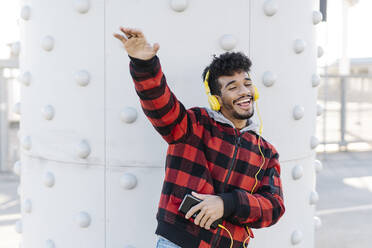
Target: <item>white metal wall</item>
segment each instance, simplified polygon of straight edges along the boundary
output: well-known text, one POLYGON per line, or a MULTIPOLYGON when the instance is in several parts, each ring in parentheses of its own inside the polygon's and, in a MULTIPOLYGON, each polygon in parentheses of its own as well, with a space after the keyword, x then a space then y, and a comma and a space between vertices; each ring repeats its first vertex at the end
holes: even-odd
POLYGON ((286 210, 284 217, 273 227, 256 231, 250 246, 255 247, 313 247, 314 207, 318 197, 314 190, 315 180, 314 149, 317 143, 314 137, 316 112, 316 48, 313 25, 320 21, 320 14, 314 11, 316 6, 313 0, 206 0, 202 1, 190 0, 67 0, 61 1, 21 0, 21 45, 20 62, 22 90, 21 95, 21 127, 20 136, 22 148, 21 163, 21 183, 22 221, 17 224, 17 230, 22 233, 23 248, 49 247, 67 247, 71 248, 96 247, 154 247, 156 238, 154 232, 156 226, 155 217, 163 179, 166 144, 152 127, 142 112, 129 72, 129 60, 121 44, 112 35, 121 25, 141 28, 150 42, 160 42, 159 54, 164 72, 173 91, 186 107, 207 106, 207 100, 202 87, 201 72, 214 55, 230 50, 246 52, 253 61, 252 76, 261 94, 259 104, 264 123, 264 136, 275 144, 280 154, 286 210))

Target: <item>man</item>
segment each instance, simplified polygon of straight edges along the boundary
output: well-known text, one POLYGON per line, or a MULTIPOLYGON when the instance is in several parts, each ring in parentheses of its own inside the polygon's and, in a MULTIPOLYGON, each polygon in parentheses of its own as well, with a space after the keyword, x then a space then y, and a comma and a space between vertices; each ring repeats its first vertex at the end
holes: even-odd
POLYGON ((276 223, 285 211, 280 176, 279 155, 273 146, 261 137, 256 130, 257 126, 250 120, 254 113, 255 90, 248 73, 252 62, 242 53, 226 53, 214 58, 211 64, 204 71, 203 76, 216 102, 215 110, 195 107, 187 110, 169 89, 156 54, 159 49, 159 44, 150 45, 141 31, 123 27, 119 29, 126 35, 114 33, 115 37, 121 40, 131 60, 130 71, 144 112, 152 124, 169 145, 167 153, 165 177, 156 217, 158 224, 155 233, 159 236, 157 247, 183 247, 187 248, 218 247, 244 247, 253 235, 250 228, 268 227, 276 223), (193 207, 184 215, 177 210, 186 194, 191 194, 202 201, 193 207), (212 230, 211 224, 222 217, 222 224, 212 230), (199 211, 195 219, 190 216, 199 211))

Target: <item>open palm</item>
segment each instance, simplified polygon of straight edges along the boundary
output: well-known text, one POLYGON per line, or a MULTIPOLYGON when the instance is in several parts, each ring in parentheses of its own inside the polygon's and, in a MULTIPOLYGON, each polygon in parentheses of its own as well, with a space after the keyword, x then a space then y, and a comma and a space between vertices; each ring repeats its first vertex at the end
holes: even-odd
POLYGON ((127 28, 121 27, 120 29, 125 35, 125 36, 120 34, 114 33, 113 35, 123 43, 128 55, 135 58, 144 60, 148 60, 155 56, 160 47, 158 43, 153 44, 155 45, 150 45, 146 40, 145 36, 144 35, 141 31, 137 29, 127 28))

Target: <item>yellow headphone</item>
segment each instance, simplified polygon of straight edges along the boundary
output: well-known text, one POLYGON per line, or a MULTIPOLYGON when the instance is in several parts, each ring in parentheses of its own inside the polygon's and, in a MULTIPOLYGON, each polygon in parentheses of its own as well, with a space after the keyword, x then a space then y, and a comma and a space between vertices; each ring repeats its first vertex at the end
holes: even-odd
MULTIPOLYGON (((216 96, 215 95, 211 95, 209 84, 208 82, 209 78, 209 70, 208 70, 205 77, 204 84, 206 92, 206 93, 208 96, 208 101, 212 110, 219 111, 221 106, 220 105, 216 96)), ((254 89, 253 100, 256 101, 259 99, 259 94, 257 89, 255 85, 253 85, 254 89)))

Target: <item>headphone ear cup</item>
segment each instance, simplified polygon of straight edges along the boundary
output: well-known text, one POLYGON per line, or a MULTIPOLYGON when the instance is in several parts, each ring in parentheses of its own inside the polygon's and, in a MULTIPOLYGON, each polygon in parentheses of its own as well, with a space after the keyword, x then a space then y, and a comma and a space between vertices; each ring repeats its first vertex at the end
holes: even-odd
POLYGON ((259 93, 257 88, 254 84, 254 91, 253 100, 256 101, 259 99, 259 93))
POLYGON ((210 105, 210 107, 213 108, 211 109, 216 111, 220 110, 220 105, 216 96, 212 95, 209 95, 208 97, 208 101, 210 105))

